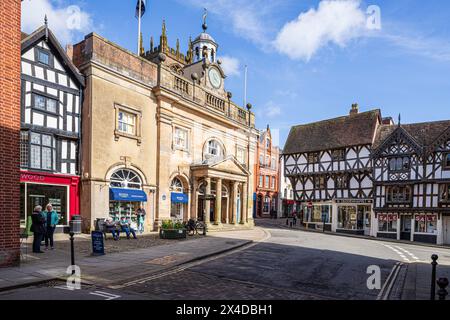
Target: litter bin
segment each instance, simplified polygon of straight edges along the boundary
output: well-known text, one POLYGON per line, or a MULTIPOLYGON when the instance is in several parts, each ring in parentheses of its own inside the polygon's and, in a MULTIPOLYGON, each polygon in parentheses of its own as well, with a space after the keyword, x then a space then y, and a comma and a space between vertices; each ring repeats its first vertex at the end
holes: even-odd
POLYGON ((106 218, 97 218, 96 220, 95 227, 95 231, 103 231, 105 223, 106 218))
POLYGON ((82 226, 82 219, 80 215, 74 215, 71 220, 69 226, 70 224, 70 230, 75 234, 81 234, 82 226))

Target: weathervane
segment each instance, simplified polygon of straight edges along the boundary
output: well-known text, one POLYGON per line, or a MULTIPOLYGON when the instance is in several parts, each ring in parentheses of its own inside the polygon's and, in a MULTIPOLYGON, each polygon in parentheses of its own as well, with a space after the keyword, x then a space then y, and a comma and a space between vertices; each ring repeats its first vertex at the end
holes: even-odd
POLYGON ((205 33, 207 29, 207 24, 206 20, 207 18, 208 12, 206 8, 204 8, 203 20, 203 24, 202 27, 204 31, 205 33))

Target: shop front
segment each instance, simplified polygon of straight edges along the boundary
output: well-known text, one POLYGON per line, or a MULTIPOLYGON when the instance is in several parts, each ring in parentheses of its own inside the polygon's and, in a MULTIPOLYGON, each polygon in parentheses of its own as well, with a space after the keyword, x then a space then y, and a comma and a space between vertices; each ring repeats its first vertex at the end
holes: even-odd
POLYGON ((72 216, 80 214, 79 205, 79 177, 75 176, 60 175, 43 173, 27 172, 23 171, 21 174, 21 188, 20 217, 21 228, 28 231, 31 224, 31 215, 35 207, 39 205, 45 210, 46 204, 52 204, 53 208, 58 214, 60 219, 56 232, 62 232, 62 226, 68 225, 72 216))
POLYGON ((136 229, 138 221, 137 220, 137 211, 141 205, 147 201, 147 195, 143 190, 137 189, 110 188, 110 217, 115 221, 120 221, 122 217, 124 217, 131 222, 131 226, 136 229))
POLYGON ((358 201, 352 202, 348 201, 344 202, 337 201, 337 210, 336 233, 342 233, 361 235, 372 236, 372 204, 368 199, 367 201, 358 201))
POLYGON ((438 244, 439 229, 443 229, 438 226, 442 224, 442 220, 438 214, 430 213, 377 213, 378 230, 377 237, 384 238, 393 239, 434 244, 438 244))
MULTIPOLYGON (((301 209, 300 218, 304 226, 309 229, 317 229, 324 230, 324 222, 325 224, 325 231, 332 231, 333 213, 333 205, 330 203, 322 203, 320 204, 314 203, 301 204, 301 209)), ((294 201, 293 205, 296 203, 294 201)))

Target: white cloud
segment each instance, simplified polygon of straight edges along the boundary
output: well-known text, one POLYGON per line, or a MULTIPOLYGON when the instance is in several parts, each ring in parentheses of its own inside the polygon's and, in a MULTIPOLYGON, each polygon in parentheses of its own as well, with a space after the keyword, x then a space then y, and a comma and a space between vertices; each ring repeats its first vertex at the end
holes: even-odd
POLYGON ((221 66, 227 76, 239 76, 240 74, 240 61, 236 58, 235 58, 228 56, 221 56, 220 59, 222 62, 221 66))
POLYGON ((308 61, 322 48, 328 45, 333 44, 344 47, 353 39, 363 36, 366 24, 366 17, 365 12, 360 8, 361 0, 324 0, 319 3, 317 10, 313 8, 306 12, 301 13, 298 18, 284 25, 274 41, 274 45, 280 53, 286 54, 292 59, 308 61))
POLYGON ((274 118, 280 115, 281 115, 282 110, 281 107, 276 104, 272 101, 269 101, 264 107, 256 112, 258 117, 265 118, 274 118))
POLYGON ((31 33, 44 24, 44 18, 47 14, 49 27, 55 34, 62 45, 73 43, 76 36, 84 33, 91 32, 93 24, 90 14, 82 10, 76 5, 65 6, 63 1, 39 0, 26 0, 22 2, 22 32, 31 33))
MULTIPOLYGON (((270 1, 264 0, 254 0, 252 1, 244 0, 179 0, 181 3, 193 5, 200 9, 206 7, 208 11, 214 14, 214 17, 218 17, 225 25, 237 35, 254 43, 263 47, 270 47, 271 41, 270 31, 271 29, 271 18, 278 7, 284 4, 285 0, 274 0, 270 1)), ((212 17, 208 19, 208 24, 211 25, 212 21, 212 17)))

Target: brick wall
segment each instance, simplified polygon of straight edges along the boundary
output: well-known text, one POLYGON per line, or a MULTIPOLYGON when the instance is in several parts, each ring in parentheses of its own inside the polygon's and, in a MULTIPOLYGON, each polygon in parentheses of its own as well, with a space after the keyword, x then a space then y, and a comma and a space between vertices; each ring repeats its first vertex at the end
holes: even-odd
POLYGON ((20 26, 21 6, 21 0, 0 0, 0 7, 0 123, 0 267, 12 265, 19 263, 20 257, 20 244, 19 240, 20 228, 20 215, 19 211, 20 203, 19 143, 20 121, 20 62, 21 56, 20 52, 21 38, 20 26))

